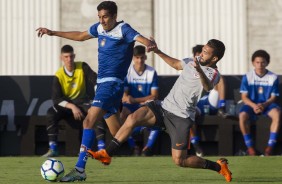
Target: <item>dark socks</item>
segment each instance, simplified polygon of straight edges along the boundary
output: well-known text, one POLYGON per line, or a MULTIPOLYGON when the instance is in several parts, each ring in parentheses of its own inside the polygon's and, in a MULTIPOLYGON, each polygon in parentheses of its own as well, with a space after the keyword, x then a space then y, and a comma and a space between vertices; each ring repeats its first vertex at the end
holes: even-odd
POLYGON ((115 138, 113 139, 112 140, 108 146, 107 145, 106 151, 109 156, 112 157, 116 150, 120 147, 121 143, 116 139, 115 138))
POLYGON ((204 167, 204 169, 208 169, 213 170, 219 172, 221 169, 221 167, 218 163, 208 160, 207 159, 204 167))

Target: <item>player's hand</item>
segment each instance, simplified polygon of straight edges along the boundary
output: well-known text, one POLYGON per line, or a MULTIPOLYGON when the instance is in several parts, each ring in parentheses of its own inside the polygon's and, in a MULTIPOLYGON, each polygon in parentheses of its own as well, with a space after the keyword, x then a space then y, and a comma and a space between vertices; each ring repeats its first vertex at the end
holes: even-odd
POLYGON ((194 61, 193 65, 194 67, 197 71, 201 70, 201 66, 200 68, 201 65, 200 64, 201 60, 204 60, 200 57, 196 57, 198 56, 194 57, 194 61))
POLYGON ((42 37, 45 33, 46 34, 50 36, 52 36, 53 31, 50 30, 46 28, 41 28, 41 27, 37 29, 36 29, 38 37, 42 37))
POLYGON ((131 96, 129 95, 123 98, 123 100, 124 103, 132 104, 136 103, 135 99, 131 96))
POLYGON ((253 112, 254 110, 255 114, 259 114, 263 112, 264 107, 262 108, 263 107, 259 104, 256 104, 253 108, 253 112))
POLYGON ((152 51, 156 53, 160 51, 158 47, 156 42, 155 41, 153 37, 150 37, 151 45, 150 44, 147 48, 147 53, 150 48, 150 51, 152 51))
POLYGON ((84 115, 78 107, 74 105, 71 109, 74 116, 74 117, 75 120, 79 120, 80 121, 84 119, 84 115))
POLYGON ((262 103, 258 103, 257 105, 259 110, 262 112, 263 112, 265 108, 263 104, 262 103))

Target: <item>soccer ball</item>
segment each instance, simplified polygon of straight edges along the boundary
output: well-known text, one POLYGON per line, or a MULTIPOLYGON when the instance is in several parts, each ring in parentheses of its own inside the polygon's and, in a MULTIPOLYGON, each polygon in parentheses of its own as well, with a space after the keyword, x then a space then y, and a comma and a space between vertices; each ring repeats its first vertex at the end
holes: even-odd
POLYGON ((61 161, 57 160, 53 158, 49 158, 42 164, 41 169, 41 174, 44 179, 48 181, 59 181, 62 177, 64 174, 64 167, 61 161))

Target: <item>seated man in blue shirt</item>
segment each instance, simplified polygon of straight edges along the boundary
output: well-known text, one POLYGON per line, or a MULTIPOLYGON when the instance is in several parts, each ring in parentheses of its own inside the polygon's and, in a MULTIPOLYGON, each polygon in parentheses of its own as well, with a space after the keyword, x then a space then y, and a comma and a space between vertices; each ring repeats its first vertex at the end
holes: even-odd
POLYGON ((250 132, 250 121, 256 120, 257 115, 263 114, 271 118, 272 122, 270 128, 270 134, 267 147, 266 147, 264 155, 267 156, 271 155, 276 142, 280 125, 280 107, 275 102, 275 101, 279 95, 279 91, 278 86, 279 84, 277 75, 266 69, 266 68, 270 62, 270 55, 266 51, 262 50, 258 50, 253 53, 252 58, 252 63, 254 67, 254 70, 252 70, 245 75, 243 77, 240 90, 241 95, 244 105, 240 110, 239 119, 240 125, 240 129, 243 135, 245 143, 248 149, 247 151, 249 155, 253 156, 257 154, 256 153, 253 142, 250 132))

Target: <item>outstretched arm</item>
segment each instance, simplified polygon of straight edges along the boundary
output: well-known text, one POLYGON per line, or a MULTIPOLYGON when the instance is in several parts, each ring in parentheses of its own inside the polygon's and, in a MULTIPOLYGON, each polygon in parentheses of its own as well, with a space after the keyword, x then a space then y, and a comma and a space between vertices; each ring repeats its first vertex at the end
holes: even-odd
POLYGON ((157 55, 161 57, 162 59, 163 60, 169 65, 173 68, 177 70, 182 70, 183 68, 181 64, 181 61, 177 59, 171 57, 161 51, 161 50, 158 49, 154 51, 157 55))
POLYGON ((162 59, 163 60, 173 68, 177 70, 182 70, 183 68, 181 64, 181 61, 177 59, 171 57, 161 51, 158 47, 153 37, 150 38, 151 40, 155 45, 154 50, 153 48, 154 53, 161 57, 162 59))
POLYGON ((50 30, 46 28, 41 28, 41 27, 36 30, 38 35, 38 37, 41 37, 45 34, 51 36, 56 36, 72 40, 77 41, 84 41, 93 38, 91 35, 89 35, 87 31, 82 32, 76 31, 64 32, 60 31, 56 31, 50 30))
POLYGON ((136 37, 136 41, 146 46, 147 48, 147 52, 149 52, 153 50, 156 46, 155 42, 154 42, 150 40, 145 37, 144 37, 141 35, 140 35, 136 37))

